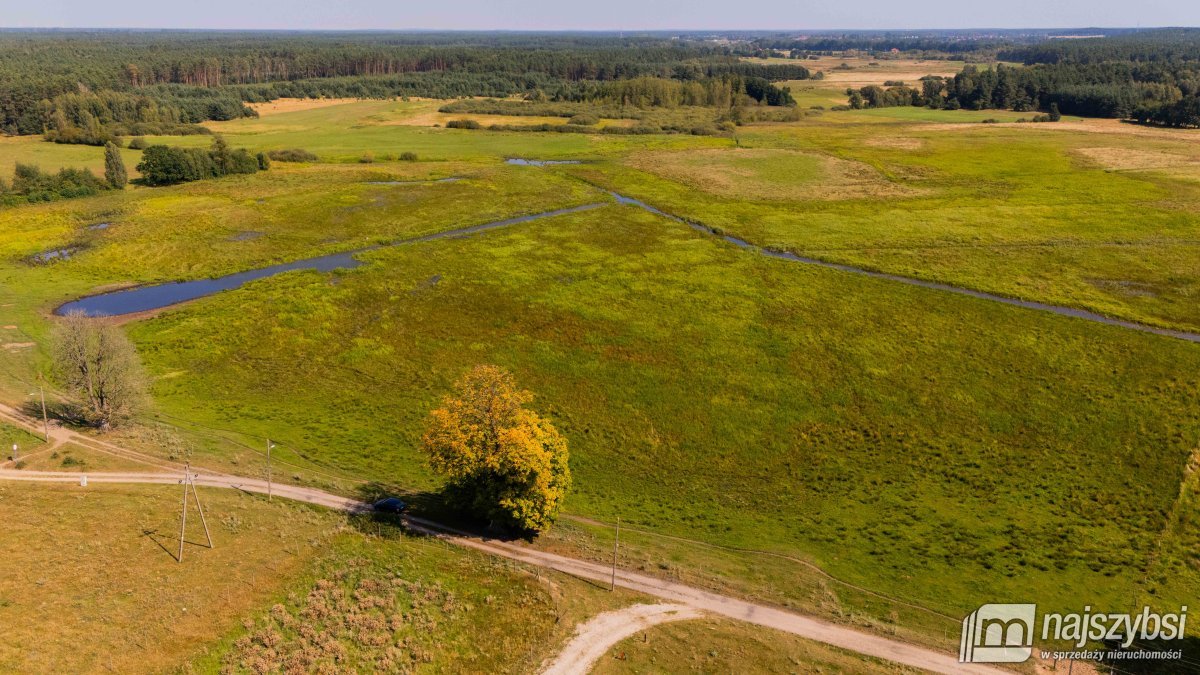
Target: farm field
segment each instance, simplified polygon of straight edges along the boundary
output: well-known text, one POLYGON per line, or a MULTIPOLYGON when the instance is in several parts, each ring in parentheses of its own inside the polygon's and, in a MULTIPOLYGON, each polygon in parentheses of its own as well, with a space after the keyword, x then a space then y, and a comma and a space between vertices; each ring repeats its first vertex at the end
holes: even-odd
MULTIPOLYGON (((119 319, 151 375, 152 405, 138 426, 112 435, 162 457, 187 452, 198 465, 261 476, 257 449, 267 437, 279 445, 280 480, 350 491, 359 481, 388 487, 437 512, 429 493, 438 486, 419 448, 425 418, 464 370, 485 362, 507 367, 569 441, 575 485, 562 520, 534 546, 605 561, 613 554, 608 523, 626 523, 621 564, 949 649, 957 642, 957 620, 985 598, 1037 597, 1045 607, 1184 605, 1200 591, 1195 485, 1200 429, 1200 350, 1190 342, 764 256, 614 198, 612 191, 767 249, 1195 333, 1200 325, 1200 153, 1190 130, 1137 134, 1121 125, 1067 118, 1056 124, 1015 123, 1026 113, 899 108, 820 112, 796 122, 748 123, 731 136, 580 134, 445 129, 446 119, 498 117, 437 113, 442 100, 288 102, 260 117, 207 124, 232 145, 256 152, 300 147, 319 156, 313 163, 276 162, 264 173, 0 209, 0 319, 9 348, 0 351, 4 401, 27 406, 37 373, 49 370, 48 335, 54 308, 73 298, 133 285, 200 279, 365 247, 354 269, 286 273, 169 309, 119 319), (598 207, 461 237, 391 246, 395 241, 592 203, 598 207), (546 167, 508 165, 513 157, 582 161, 546 167), (711 545, 778 553, 771 561, 715 549, 711 545), (56 249, 71 255, 44 265, 35 256, 56 249)), ((163 668, 190 659, 202 670, 252 669, 268 644, 300 660, 310 646, 292 624, 330 589, 376 588, 403 575, 403 602, 432 597, 403 631, 405 654, 429 654, 422 667, 438 672, 450 657, 479 670, 528 672, 561 645, 578 619, 628 600, 564 578, 547 583, 515 568, 380 529, 358 531, 319 511, 214 494, 212 519, 253 556, 229 579, 192 578, 138 529, 169 531, 168 496, 146 489, 80 494, 5 484, 0 502, 32 537, 38 525, 29 515, 57 499, 65 533, 81 526, 84 501, 124 526, 66 546, 50 533, 22 568, 46 568, 44 584, 82 607, 116 579, 68 578, 85 554, 142 561, 145 586, 113 611, 148 614, 174 648, 159 655, 163 668), (166 602, 168 588, 200 582, 256 589, 198 617, 166 602), (285 532, 300 545, 255 548, 250 533, 285 532), (420 631, 436 622, 449 652, 435 651, 420 631), (48 562, 63 545, 77 557, 48 562)), ((662 626, 618 646, 596 672, 721 671, 735 666, 760 638, 743 626, 707 620, 662 626)), ((147 653, 115 620, 86 650, 66 655, 83 637, 67 631, 35 652, 0 651, 5 668, 80 663, 116 646, 131 664, 147 653)), ((798 639, 763 647, 764 671, 818 663, 830 672, 904 672, 798 639)), ((102 150, 22 138, 0 140, 0 165, 103 166, 102 150)), ((30 469, 53 470, 79 461, 98 471, 124 468, 79 449, 40 456, 30 469)), ((25 578, 0 589, 0 613, 27 611, 41 582, 25 578)), ((350 645, 345 658, 365 669, 395 665, 395 653, 350 645)), ((883 62, 887 80, 928 64, 883 62)), ((208 135, 148 139, 200 148, 208 135)), ((491 122, 533 124, 540 118, 515 116, 491 122)), ((225 557, 233 546, 195 554, 225 557)))

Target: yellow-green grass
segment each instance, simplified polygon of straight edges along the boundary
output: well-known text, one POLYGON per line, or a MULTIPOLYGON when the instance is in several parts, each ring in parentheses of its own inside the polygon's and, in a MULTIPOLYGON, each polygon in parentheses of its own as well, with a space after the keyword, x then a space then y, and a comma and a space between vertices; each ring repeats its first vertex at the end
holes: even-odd
POLYGON ((668 623, 657 626, 619 642, 592 668, 593 675, 701 673, 841 673, 859 675, 876 675, 921 672, 889 662, 864 656, 791 635, 727 620, 706 619, 668 623))
MULTIPOLYGON (((375 155, 412 151, 423 159, 469 160, 484 157, 587 158, 611 154, 629 147, 693 147, 719 143, 723 139, 701 138, 679 135, 644 138, 614 135, 476 131, 429 127, 419 122, 437 117, 436 108, 442 103, 427 101, 375 101, 346 104, 209 125, 226 137, 233 146, 261 150, 302 147, 316 153, 325 161, 356 161, 369 151, 375 155)), ((205 136, 150 139, 156 142, 201 145, 210 142, 205 136)))
POLYGON ((29 284, 20 295, 67 299, 84 285, 142 282, 211 276, 324 253, 350 249, 599 200, 600 192, 568 178, 511 166, 444 163, 426 164, 394 163, 389 165, 285 166, 258 175, 197 182, 166 189, 140 189, 83 200, 63 201, 0 211, 0 249, 10 261, 9 272, 29 284), (68 262, 37 265, 27 262, 35 253, 73 245, 81 248, 68 262), (453 176, 462 177, 458 182, 438 183, 433 180, 453 176), (106 229, 88 229, 99 222, 110 223, 106 229))
MULTIPOLYGON (((1184 464, 1197 439, 1196 349, 1186 343, 753 256, 641 211, 615 207, 461 240, 372 252, 369 266, 348 273, 288 275, 172 311, 130 329, 155 377, 156 412, 279 442, 292 458, 418 490, 435 485, 417 450, 422 418, 464 368, 490 360, 512 368, 571 439, 577 483, 569 511, 713 542, 777 550, 817 562, 845 580, 959 615, 988 597, 1037 597, 1049 606, 1121 605, 1139 593, 1167 604, 1196 595, 1195 550, 1186 535, 1195 500, 1178 499, 1184 464)), ((378 238, 485 221, 472 213, 522 213, 607 198, 564 174, 571 173, 755 241, 815 255, 1167 324, 1194 325, 1196 181, 1183 163, 1170 171, 1109 169, 1091 148, 1148 149, 1187 160, 1186 142, 1023 126, 925 124, 854 113, 829 113, 800 123, 744 127, 738 140, 750 148, 823 155, 861 165, 918 195, 897 199, 745 199, 622 165, 628 152, 712 150, 732 140, 676 137, 602 139, 590 148, 607 162, 554 169, 502 167, 508 137, 527 141, 519 155, 550 156, 565 149, 557 135, 384 128, 396 138, 429 130, 443 153, 464 162, 276 168, 266 174, 4 211, 0 303, 22 333, 45 345, 46 311, 65 298, 105 284, 200 276, 342 248, 378 238), (465 183, 432 185, 411 200, 391 196, 412 187, 361 186, 366 175, 438 176, 476 171, 465 183), (24 255, 80 239, 94 245, 72 261, 39 268, 20 262, 24 255), (118 224, 98 234, 80 227, 113 213, 130 216, 127 237, 118 224), (234 243, 225 239, 260 224, 270 236, 234 243)), ((942 629, 833 585, 828 604, 816 578, 711 557, 701 548, 645 544, 646 559, 660 571, 846 618, 945 642, 942 629)), ((350 159, 361 139, 347 120, 310 120, 313 140, 350 159)), ((44 350, 0 354, 10 397, 21 396, 44 350)), ((822 187, 824 178, 749 163, 750 181, 784 195, 801 179, 822 187)), ((202 458, 239 462, 236 447, 197 445, 202 458)), ((308 147, 300 130, 261 132, 291 146, 308 147)), ((593 551, 574 536, 560 545, 593 551)))
MULTIPOLYGON (((1179 547, 1166 563, 1151 552, 1175 535, 1162 535, 1200 426, 1195 389, 1200 355, 1191 344, 963 297, 765 259, 630 207, 610 207, 472 238, 379 250, 365 267, 332 276, 297 273, 208 299, 130 328, 153 375, 158 406, 171 414, 272 438, 329 464, 412 489, 436 487, 418 449, 423 418, 462 370, 483 361, 510 367, 570 440, 576 483, 569 511, 716 543, 788 553, 814 561, 840 578, 958 616, 986 597, 1035 597, 1048 607, 1125 603, 1135 593, 1166 603, 1187 598, 1198 589, 1194 555, 1179 547), (1149 578, 1146 571, 1161 563, 1173 572, 1149 578)), ((784 594, 789 578, 765 580, 770 595, 784 594)), ((705 570, 702 553, 677 562, 705 570)))
MULTIPOLYGON (((0 178, 10 184, 17 163, 36 165, 46 171, 54 172, 63 168, 87 168, 100 177, 104 174, 104 148, 95 146, 68 144, 57 144, 44 141, 41 136, 0 136, 0 178)), ((121 154, 131 177, 137 177, 136 164, 140 161, 141 151, 122 149, 121 154)))
POLYGON ((14 445, 18 447, 18 458, 37 452, 47 447, 41 437, 33 435, 25 430, 7 423, 0 423, 0 462, 11 459, 14 445))
POLYGON ((1185 135, 1175 141, 1131 135, 980 125, 925 128, 921 124, 832 122, 827 114, 815 122, 749 129, 741 134, 741 147, 822 153, 879 172, 891 189, 875 197, 845 192, 849 181, 840 176, 814 182, 806 172, 790 177, 771 161, 749 168, 750 189, 738 199, 733 177, 709 177, 734 160, 740 150, 659 152, 653 161, 636 154, 624 163, 637 170, 602 164, 570 169, 588 180, 639 198, 665 210, 728 231, 761 246, 788 249, 812 256, 1024 298, 1080 307, 1146 323, 1195 329, 1200 326, 1200 256, 1196 255, 1200 232, 1200 171, 1185 135), (1163 164, 1148 170, 1111 170, 1087 153, 1098 147, 1117 157, 1126 151, 1151 149, 1161 155, 1163 164), (826 199, 796 199, 798 190, 815 191, 826 199))

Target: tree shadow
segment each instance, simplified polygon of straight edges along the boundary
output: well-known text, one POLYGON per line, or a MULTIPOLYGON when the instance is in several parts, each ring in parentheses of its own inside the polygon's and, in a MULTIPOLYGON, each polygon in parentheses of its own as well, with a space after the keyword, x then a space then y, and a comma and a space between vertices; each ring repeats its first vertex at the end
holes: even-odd
MULTIPOLYGON (((387 497, 397 497, 407 502, 410 508, 404 513, 432 521, 453 530, 477 537, 508 542, 523 541, 530 544, 536 537, 535 533, 514 531, 488 522, 455 507, 452 500, 446 491, 416 491, 378 481, 361 484, 356 490, 355 497, 368 504, 387 497)), ((397 514, 392 514, 370 511, 352 516, 351 523, 365 533, 377 536, 384 536, 391 531, 389 527, 402 527, 403 518, 397 514)), ((420 534, 410 529, 405 531, 411 535, 420 534)))
MULTIPOLYGON (((46 417, 51 421, 67 427, 94 429, 98 427, 82 413, 82 409, 77 405, 56 401, 47 400, 46 405, 46 417)), ((31 398, 22 402, 19 408, 20 412, 30 419, 35 421, 40 425, 43 420, 43 411, 40 399, 36 400, 31 398)))

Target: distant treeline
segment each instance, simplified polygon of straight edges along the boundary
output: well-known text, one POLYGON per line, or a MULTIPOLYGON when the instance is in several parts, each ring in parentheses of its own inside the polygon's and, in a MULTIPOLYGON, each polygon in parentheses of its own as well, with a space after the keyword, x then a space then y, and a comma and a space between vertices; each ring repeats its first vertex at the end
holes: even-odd
POLYGON ((141 133, 174 132, 184 125, 254 114, 243 104, 289 96, 382 98, 408 96, 446 97, 527 95, 540 91, 550 96, 569 97, 579 86, 649 77, 688 82, 734 77, 776 81, 807 78, 810 71, 798 64, 765 65, 743 62, 727 47, 696 40, 671 40, 661 36, 625 39, 614 37, 461 34, 394 35, 379 33, 310 34, 106 31, 102 32, 0 32, 0 131, 11 134, 50 133, 51 139, 99 144, 137 124, 146 125, 141 133))
POLYGON ((1059 63, 1090 64, 1118 61, 1138 63, 1175 63, 1200 61, 1200 28, 1173 28, 1140 31, 1108 38, 1064 40, 1052 40, 1029 45, 1015 46, 1001 50, 998 55, 1001 60, 1031 64, 1055 64, 1059 63))
POLYGON ((775 86, 763 78, 727 75, 721 77, 684 81, 660 78, 643 77, 609 82, 580 84, 570 90, 556 95, 555 100, 585 102, 642 108, 655 107, 703 106, 728 108, 741 104, 762 104, 772 106, 787 106, 795 103, 787 87, 781 88, 775 86))
POLYGON ((1129 119, 1167 126, 1200 127, 1200 99, 1200 30, 1167 30, 1138 33, 1111 38, 1062 41, 1027 48, 1023 54, 1035 62, 1023 67, 1001 64, 993 68, 969 65, 952 78, 926 77, 911 86, 867 87, 849 92, 851 107, 878 107, 909 105, 954 109, 1007 109, 1019 111, 1049 110, 1052 105, 1064 114, 1097 117, 1129 119))

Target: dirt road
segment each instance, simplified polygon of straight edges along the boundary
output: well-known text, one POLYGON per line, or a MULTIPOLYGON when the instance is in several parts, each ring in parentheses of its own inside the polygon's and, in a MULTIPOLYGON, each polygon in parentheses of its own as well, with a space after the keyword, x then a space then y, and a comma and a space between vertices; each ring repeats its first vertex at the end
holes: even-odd
POLYGON ((601 613, 578 627, 575 635, 558 656, 543 670, 542 675, 569 675, 590 672, 592 666, 618 642, 655 625, 672 621, 700 618, 703 613, 686 605, 678 604, 658 604, 652 605, 638 604, 618 610, 601 613))
MULTIPOLYGON (((864 632, 818 619, 618 568, 615 574, 616 585, 704 612, 723 616, 786 632, 855 652, 939 673, 954 674, 999 674, 1011 672, 981 665, 959 663, 954 655, 864 632)), ((405 518, 406 525, 412 530, 472 549, 607 584, 613 579, 613 569, 608 566, 537 550, 524 545, 490 539, 453 529, 425 519, 411 516, 405 518)), ((182 472, 139 473, 135 472, 107 473, 55 472, 30 471, 1 468, 0 480, 70 483, 79 484, 86 474, 89 486, 105 483, 176 484, 182 480, 182 472)), ((311 488, 273 484, 270 492, 276 496, 353 513, 367 511, 371 507, 362 502, 311 488)), ((265 495, 269 489, 265 481, 193 468, 196 485, 240 490, 265 495)), ((95 446, 97 439, 60 428, 52 431, 52 440, 95 446)), ((36 433, 39 427, 11 408, 0 404, 0 417, 36 433)), ((103 446, 115 454, 123 450, 118 446, 100 441, 103 446)), ((129 451, 128 458, 145 458, 145 454, 129 451)), ((164 460, 153 459, 157 465, 164 460)))

